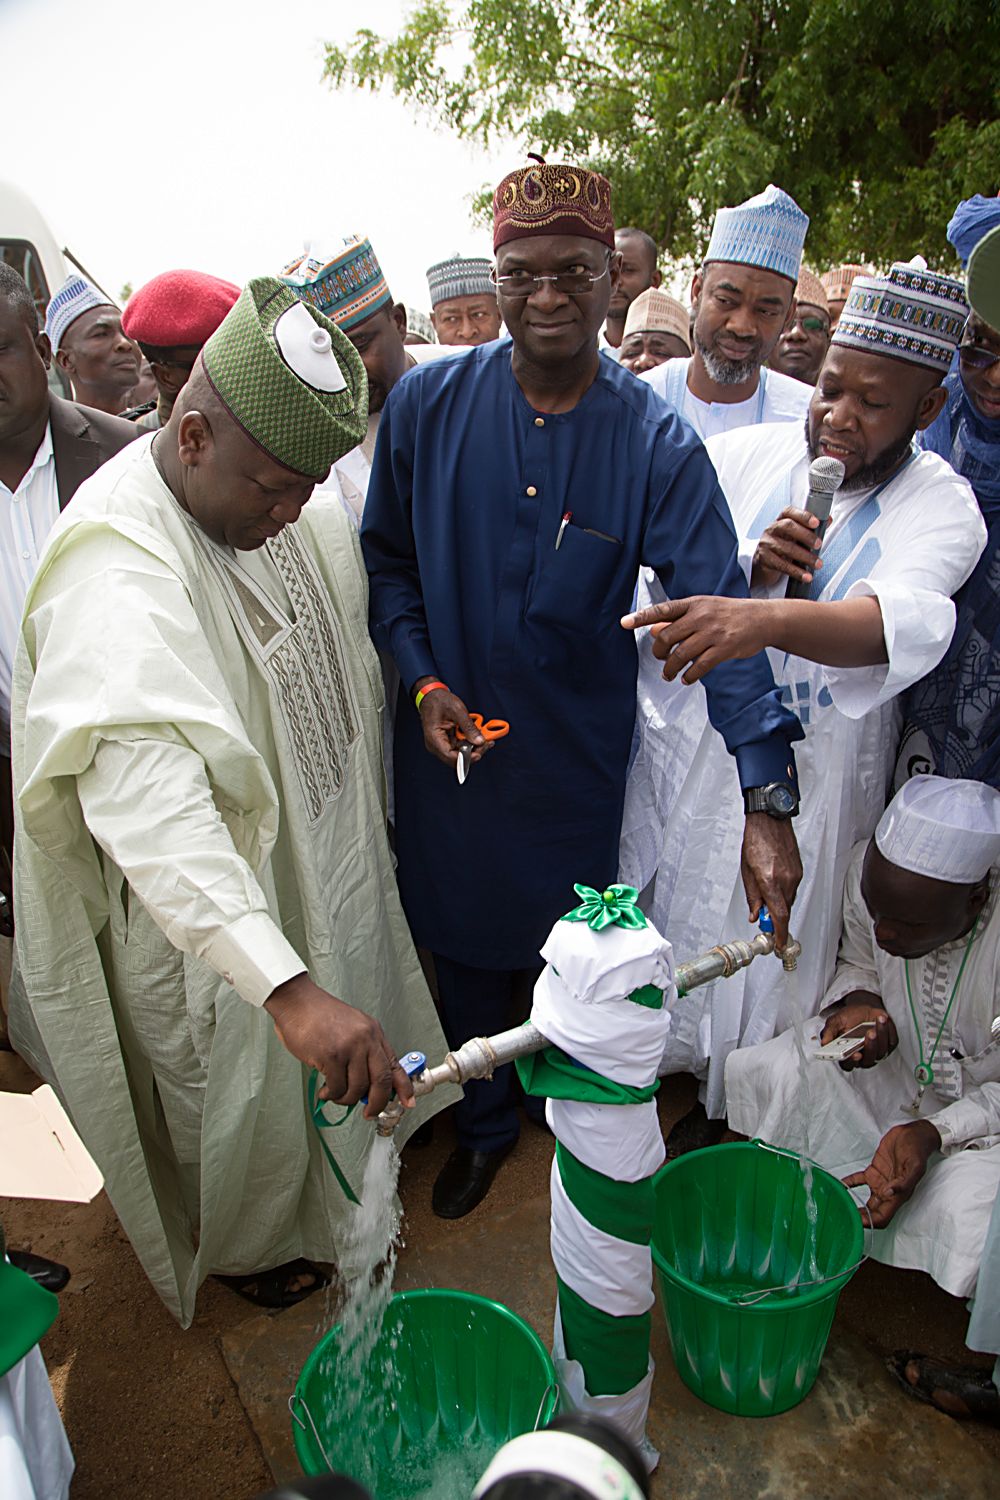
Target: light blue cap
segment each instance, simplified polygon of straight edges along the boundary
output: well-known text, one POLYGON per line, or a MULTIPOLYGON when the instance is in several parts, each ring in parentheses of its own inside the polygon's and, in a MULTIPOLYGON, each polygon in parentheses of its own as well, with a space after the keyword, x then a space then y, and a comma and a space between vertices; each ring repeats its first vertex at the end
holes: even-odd
POLYGON ((710 243, 704 259, 706 263, 716 261, 744 264, 778 273, 797 283, 809 218, 788 194, 770 183, 764 191, 738 206, 720 208, 715 215, 710 243))
POLYGON ((98 307, 114 306, 109 297, 80 274, 72 274, 54 295, 47 308, 45 330, 49 338, 53 354, 57 352, 65 333, 74 321, 85 312, 98 307))

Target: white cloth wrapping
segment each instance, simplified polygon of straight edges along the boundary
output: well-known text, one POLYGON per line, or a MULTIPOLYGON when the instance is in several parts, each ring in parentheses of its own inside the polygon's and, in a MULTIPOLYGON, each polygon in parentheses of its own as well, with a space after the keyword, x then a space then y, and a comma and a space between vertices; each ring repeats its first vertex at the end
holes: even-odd
MULTIPOLYGON (((82 486, 54 530, 28 599, 14 683, 13 770, 20 815, 15 854, 17 960, 9 1020, 17 1047, 55 1088, 106 1179, 110 1198, 152 1283, 179 1320, 190 1323, 198 1285, 210 1272, 247 1273, 296 1259, 337 1260, 350 1207, 329 1170, 306 1108, 304 1068, 282 1045, 261 1002, 277 982, 305 969, 323 989, 378 1016, 396 1050, 444 1051, 444 1040, 405 926, 384 828, 380 672, 367 632, 367 596, 357 536, 336 501, 314 496, 296 524, 256 554, 235 554, 210 542, 172 499, 142 441, 130 445, 82 486)), ((358 1183, 373 1135, 359 1113, 338 1131, 333 1149, 350 1183, 358 1183)))
POLYGON ((13 493, 0 479, 0 742, 5 754, 9 734, 12 669, 25 597, 47 537, 59 514, 59 500, 51 428, 47 423, 42 439, 29 467, 13 493))
MULTIPOLYGON (((969 575, 983 548, 986 531, 972 489, 942 459, 919 453, 878 497, 878 515, 823 582, 822 600, 871 594, 879 600, 889 661, 881 666, 836 670, 772 650, 768 654, 783 699, 801 718, 807 738, 795 746, 802 801, 795 829, 805 867, 790 924, 803 949, 796 982, 788 982, 779 963, 766 960, 678 1002, 663 1071, 693 1071, 707 1078, 706 1108, 713 1118, 725 1114, 724 1065, 733 1046, 759 1043, 815 1006, 834 970, 844 876, 852 844, 873 831, 884 809, 899 739, 898 694, 933 668, 945 652, 955 625, 951 597, 969 575)), ((638 719, 640 745, 626 793, 620 878, 642 889, 657 878, 648 908, 656 924, 684 956, 747 932, 747 906, 739 870, 744 815, 736 771, 720 737, 707 721, 703 689, 654 681, 641 671, 638 719)), ((802 431, 784 424, 741 431, 709 444, 746 555, 752 554, 752 539, 789 503, 805 500, 809 459, 802 431)), ((853 538, 852 522, 865 505, 865 495, 838 493, 823 548, 827 556, 841 533, 853 538)))
POLYGON ((74 1467, 74 1461, 38 1345, 0 1379, 0 1495, 5 1500, 67 1500, 74 1467))
MULTIPOLYGON (((595 932, 584 922, 557 921, 541 951, 548 964, 536 984, 531 1019, 547 1038, 582 1066, 614 1082, 631 1087, 648 1087, 655 1080, 670 1022, 667 1003, 674 992, 672 948, 651 923, 638 930, 612 925, 595 932), (662 1007, 643 1006, 628 996, 648 984, 665 991, 662 1007)), ((551 1170, 551 1254, 558 1277, 586 1303, 613 1318, 647 1314, 654 1301, 650 1247, 621 1238, 589 1221, 564 1188, 557 1155, 551 1170)), ((651 1176, 664 1161, 664 1148, 654 1102, 606 1106, 575 1099, 548 1099, 546 1116, 557 1139, 578 1161, 614 1182, 634 1184, 651 1176)), ((625 1393, 591 1395, 583 1365, 567 1357, 562 1315, 557 1304, 553 1356, 564 1399, 575 1408, 596 1412, 617 1423, 640 1448, 650 1470, 659 1458, 644 1434, 654 1365, 650 1359, 645 1377, 625 1393)))
MULTIPOLYGON (((805 1022, 806 1070, 805 1099, 794 1033, 788 1031, 765 1044, 733 1052, 725 1069, 729 1119, 734 1130, 807 1155, 839 1178, 867 1167, 881 1138, 890 1127, 910 1121, 919 1090, 913 1073, 921 1055, 905 989, 904 962, 879 950, 859 886, 866 841, 859 843, 852 857, 844 895, 843 930, 836 971, 823 999, 824 1008, 858 989, 880 997, 900 1036, 897 1049, 873 1068, 846 1073, 834 1063, 809 1059, 824 1025, 823 1014, 805 1022)), ((1000 965, 1000 910, 995 873, 989 899, 972 942, 961 983, 933 1060, 935 1083, 920 1096, 920 1116, 931 1119, 942 1136, 942 1154, 933 1158, 923 1181, 886 1230, 874 1232, 873 1255, 886 1264, 925 1271, 952 1295, 969 1296, 974 1291, 1000 1177, 1000 1042, 991 1037, 991 1024, 1000 1007, 995 988, 1000 965)), ((944 1016, 969 940, 963 937, 909 963, 911 988, 927 1056, 944 1016)), ((988 1349, 1000 1355, 1000 1339, 988 1349)))

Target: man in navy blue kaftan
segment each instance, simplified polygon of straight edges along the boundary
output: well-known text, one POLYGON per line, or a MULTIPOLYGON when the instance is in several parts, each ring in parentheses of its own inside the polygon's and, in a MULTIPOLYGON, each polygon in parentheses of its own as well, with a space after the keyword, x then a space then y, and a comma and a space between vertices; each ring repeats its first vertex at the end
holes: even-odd
MULTIPOLYGON (((574 881, 604 887, 615 880, 624 788, 635 715, 635 639, 618 624, 632 598, 640 563, 656 568, 669 597, 711 593, 746 596, 728 509, 701 441, 647 385, 598 354, 597 337, 617 275, 608 183, 596 174, 541 164, 510 175, 494 195, 498 297, 511 338, 424 366, 392 392, 384 408, 362 531, 375 640, 392 653, 403 681, 395 731, 396 834, 401 893, 416 942, 433 952, 444 1024, 451 1045, 507 1027, 541 967, 538 950, 553 921, 572 903, 574 881), (509 720, 510 735, 486 747, 467 715, 509 720), (456 729, 477 746, 467 782, 458 784, 456 729)), ((790 742, 801 735, 797 720, 779 704, 766 658, 758 656, 721 667, 706 682, 712 721, 723 735, 744 788, 796 789, 790 742)), ((434 1187, 434 1208, 443 1217, 459 1217, 480 1202, 518 1133, 510 1078, 470 1085, 456 1115, 459 1144, 434 1187)), ((748 817, 743 860, 750 910, 767 901, 782 938, 801 870, 790 822, 762 811, 748 817)))

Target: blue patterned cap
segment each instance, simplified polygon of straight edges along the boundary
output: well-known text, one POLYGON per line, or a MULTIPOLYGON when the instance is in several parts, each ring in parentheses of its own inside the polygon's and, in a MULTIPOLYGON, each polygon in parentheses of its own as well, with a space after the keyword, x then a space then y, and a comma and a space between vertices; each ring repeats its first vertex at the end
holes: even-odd
POLYGON ((106 294, 102 292, 88 280, 79 274, 72 274, 54 295, 47 308, 45 330, 49 338, 53 354, 57 352, 68 328, 82 314, 94 308, 114 305, 106 294))
POLYGON ((857 276, 852 283, 845 306, 830 343, 834 345, 857 348, 938 370, 942 375, 947 372, 967 320, 969 310, 962 281, 913 265, 895 262, 886 276, 857 276))
POLYGON ((348 236, 331 255, 309 244, 303 253, 283 268, 278 279, 291 288, 300 299, 333 321, 345 332, 349 332, 382 308, 393 306, 392 297, 370 241, 365 236, 348 236))
POLYGON ((736 207, 718 209, 714 220, 711 238, 704 260, 744 264, 783 275, 793 282, 797 282, 809 218, 788 194, 770 183, 764 191, 736 207))

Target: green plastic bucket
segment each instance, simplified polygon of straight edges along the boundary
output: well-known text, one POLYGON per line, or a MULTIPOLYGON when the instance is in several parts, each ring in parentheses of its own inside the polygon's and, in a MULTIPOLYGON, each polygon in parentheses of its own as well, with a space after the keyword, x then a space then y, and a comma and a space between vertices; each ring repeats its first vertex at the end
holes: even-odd
POLYGON ((298 1459, 305 1473, 345 1472, 368 1486, 379 1500, 406 1500, 429 1493, 433 1478, 436 1493, 467 1495, 493 1455, 506 1441, 551 1420, 559 1399, 552 1359, 533 1328, 502 1304, 460 1290, 428 1289, 393 1295, 365 1374, 363 1395, 350 1422, 341 1420, 345 1400, 336 1385, 340 1325, 331 1329, 309 1355, 290 1401, 293 1437, 298 1459))
POLYGON ((675 1363, 683 1381, 695 1394, 714 1407, 740 1416, 765 1416, 783 1412, 800 1402, 813 1386, 823 1356, 839 1293, 863 1259, 863 1227, 857 1208, 845 1186, 818 1166, 813 1166, 813 1189, 816 1205, 815 1268, 810 1261, 807 1203, 800 1158, 757 1142, 722 1145, 685 1154, 663 1166, 654 1181, 656 1203, 652 1246, 675 1363))

